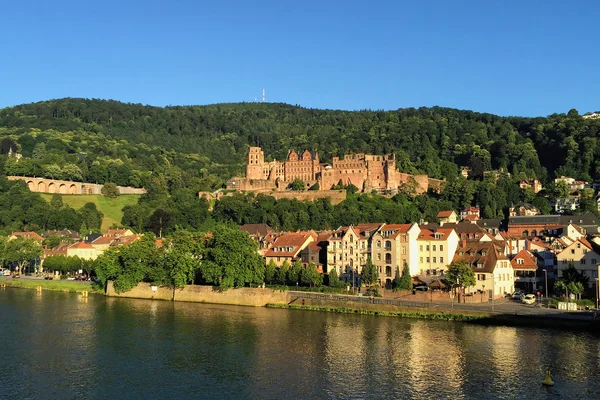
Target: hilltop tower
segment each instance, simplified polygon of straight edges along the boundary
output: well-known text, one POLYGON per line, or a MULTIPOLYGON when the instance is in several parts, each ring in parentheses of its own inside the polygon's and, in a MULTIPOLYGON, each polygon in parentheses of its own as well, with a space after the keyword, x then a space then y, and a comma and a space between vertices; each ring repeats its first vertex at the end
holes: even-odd
POLYGON ((246 170, 246 175, 247 179, 259 180, 266 179, 264 172, 264 153, 260 147, 250 147, 248 155, 248 162, 246 170))

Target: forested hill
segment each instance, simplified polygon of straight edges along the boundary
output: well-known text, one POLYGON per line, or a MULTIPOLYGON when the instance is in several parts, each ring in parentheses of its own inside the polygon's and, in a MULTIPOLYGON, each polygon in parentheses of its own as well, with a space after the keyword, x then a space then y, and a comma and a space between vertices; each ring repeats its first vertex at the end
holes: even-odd
POLYGON ((0 109, 0 152, 7 152, 12 140, 27 161, 16 163, 7 162, 4 168, 7 173, 80 179, 95 182, 113 181, 118 184, 139 186, 150 180, 150 171, 182 176, 182 185, 201 190, 218 188, 231 176, 242 172, 248 145, 260 145, 269 158, 283 159, 289 148, 318 150, 322 160, 330 160, 332 156, 360 152, 377 154, 396 153, 400 170, 410 173, 424 173, 436 178, 454 179, 459 174, 459 166, 470 166, 476 171, 504 168, 517 177, 536 177, 546 182, 555 176, 566 175, 590 181, 600 179, 600 119, 582 119, 575 110, 542 118, 505 117, 439 107, 385 111, 341 111, 308 109, 284 104, 264 103, 248 103, 201 106, 154 107, 110 101, 66 98, 0 109))

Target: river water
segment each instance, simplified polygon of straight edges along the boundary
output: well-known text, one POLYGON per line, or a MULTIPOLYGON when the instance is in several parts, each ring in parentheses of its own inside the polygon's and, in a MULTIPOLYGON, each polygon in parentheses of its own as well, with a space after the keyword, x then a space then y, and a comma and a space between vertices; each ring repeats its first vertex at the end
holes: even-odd
POLYGON ((446 398, 495 399, 600 398, 600 339, 589 334, 518 328, 474 326, 462 323, 273 309, 113 298, 94 296, 84 299, 79 294, 6 288, 0 291, 0 398, 17 399, 164 399, 187 398, 232 399, 345 399, 356 398, 415 399, 446 398), (556 385, 550 389, 541 385, 546 367, 551 369, 556 385))

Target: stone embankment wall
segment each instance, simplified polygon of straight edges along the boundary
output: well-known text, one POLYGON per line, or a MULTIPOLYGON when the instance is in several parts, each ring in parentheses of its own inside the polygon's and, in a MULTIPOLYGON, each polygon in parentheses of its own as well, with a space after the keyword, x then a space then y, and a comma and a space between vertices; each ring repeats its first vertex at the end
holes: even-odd
MULTIPOLYGON (((395 292, 391 290, 381 290, 382 297, 388 299, 393 299, 413 301, 424 302, 436 302, 455 303, 458 301, 458 297, 451 298, 448 292, 433 290, 435 291, 415 291, 415 295, 410 291, 401 291, 395 292)), ((476 294, 465 296, 461 296, 461 303, 466 303, 470 304, 477 303, 489 303, 489 294, 475 293, 476 294)), ((496 295, 496 299, 504 298, 504 295, 496 295)))
MULTIPOLYGON (((313 201, 324 198, 329 198, 332 204, 335 205, 343 202, 346 198, 346 192, 345 188, 340 190, 326 190, 312 191, 308 190, 304 191, 295 191, 255 190, 250 191, 256 194, 261 194, 267 196, 271 196, 278 200, 283 198, 290 199, 296 199, 302 201, 313 201)), ((219 200, 224 196, 233 196, 234 194, 240 192, 218 192, 214 193, 206 192, 199 192, 197 197, 204 198, 210 202, 214 200, 219 200)))
POLYGON ((277 291, 265 288, 245 288, 231 289, 224 291, 220 291, 210 286, 190 285, 175 290, 158 286, 154 286, 149 283, 141 283, 131 290, 124 293, 116 293, 113 286, 113 282, 109 281, 107 285, 106 295, 112 297, 121 297, 180 301, 191 302, 200 302, 218 304, 255 306, 264 306, 269 303, 289 303, 291 300, 287 292, 277 291))

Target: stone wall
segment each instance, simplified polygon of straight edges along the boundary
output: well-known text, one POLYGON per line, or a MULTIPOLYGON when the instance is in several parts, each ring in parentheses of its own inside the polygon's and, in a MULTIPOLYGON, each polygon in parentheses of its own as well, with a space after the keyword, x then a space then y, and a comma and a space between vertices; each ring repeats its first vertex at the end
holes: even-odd
MULTIPOLYGON (((91 194, 96 195, 101 194, 102 185, 98 184, 59 180, 52 179, 16 176, 8 176, 8 180, 21 180, 25 181, 32 192, 67 194, 75 194, 79 195, 84 194, 91 194)), ((121 194, 142 194, 146 193, 146 190, 142 188, 135 188, 131 187, 117 186, 121 194)))
POLYGON ((106 295, 110 297, 121 297, 147 299, 153 299, 220 304, 254 306, 264 306, 269 303, 288 303, 291 301, 287 292, 277 291, 265 288, 242 288, 220 291, 210 286, 190 285, 175 290, 157 286, 153 286, 149 283, 141 283, 131 290, 124 293, 116 293, 113 286, 113 282, 109 281, 107 285, 106 295))

